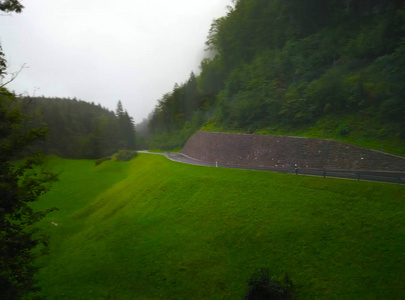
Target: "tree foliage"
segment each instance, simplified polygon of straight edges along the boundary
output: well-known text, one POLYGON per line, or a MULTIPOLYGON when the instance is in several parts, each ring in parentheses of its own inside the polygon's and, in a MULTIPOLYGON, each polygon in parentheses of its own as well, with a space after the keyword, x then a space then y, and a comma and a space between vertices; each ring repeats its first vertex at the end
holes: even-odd
POLYGON ((0 11, 2 11, 8 13, 14 12, 21 13, 21 12, 24 7, 18 0, 1 0, 0 3, 0 11))
POLYGON ((33 249, 40 246, 46 250, 47 240, 45 236, 41 236, 32 225, 46 215, 51 210, 38 212, 30 208, 30 203, 37 201, 38 197, 48 190, 51 182, 56 179, 55 175, 40 169, 44 159, 39 155, 25 158, 27 147, 35 141, 44 138, 47 133, 46 127, 32 128, 28 118, 21 113, 13 95, 3 88, 0 92, 0 242, 0 296, 4 299, 18 299, 24 294, 35 289, 35 282, 33 278, 36 268, 34 264, 35 255, 33 249), (24 159, 18 163, 13 159, 24 159))
MULTIPOLYGON (((24 295, 37 289, 36 281, 33 276, 36 270, 34 263, 36 255, 32 250, 40 248, 45 252, 47 247, 47 237, 40 234, 33 225, 53 209, 42 211, 34 211, 30 205, 49 189, 50 183, 56 179, 55 175, 40 169, 43 162, 40 154, 26 158, 26 151, 30 144, 39 139, 43 139, 47 134, 47 128, 31 126, 29 118, 22 114, 13 94, 1 86, 0 91, 0 299, 19 299, 24 295)), ((0 1, 0 10, 4 12, 21 12, 23 6, 16 0, 0 1)), ((6 74, 6 61, 0 46, 0 78, 6 74)))

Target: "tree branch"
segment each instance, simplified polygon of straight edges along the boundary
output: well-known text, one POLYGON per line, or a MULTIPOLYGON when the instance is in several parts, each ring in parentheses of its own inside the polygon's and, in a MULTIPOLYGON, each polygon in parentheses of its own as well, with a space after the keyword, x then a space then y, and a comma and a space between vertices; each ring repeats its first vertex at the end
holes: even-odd
POLYGON ((25 65, 27 64, 24 63, 17 72, 11 73, 11 79, 6 82, 5 83, 0 85, 0 88, 2 88, 6 86, 8 84, 15 80, 23 69, 29 68, 30 67, 25 65))

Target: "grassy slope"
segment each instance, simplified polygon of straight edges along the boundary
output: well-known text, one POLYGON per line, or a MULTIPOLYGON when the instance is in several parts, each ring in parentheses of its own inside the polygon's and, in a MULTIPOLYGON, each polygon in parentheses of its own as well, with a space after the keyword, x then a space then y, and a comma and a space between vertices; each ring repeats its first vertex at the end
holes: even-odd
POLYGON ((248 277, 256 268, 267 266, 275 276, 283 276, 286 271, 296 285, 301 297, 334 298, 399 298, 404 294, 405 266, 405 198, 404 187, 386 184, 306 177, 254 171, 189 166, 169 161, 162 156, 143 154, 128 163, 106 162, 96 168, 93 161, 77 161, 53 160, 54 168, 64 170, 54 188, 37 204, 43 207, 56 206, 61 210, 48 216, 41 225, 52 236, 51 253, 39 263, 44 267, 38 276, 44 293, 51 299, 100 299, 110 297, 116 299, 160 299, 164 298, 177 299, 205 298, 210 299, 242 299, 248 277), (51 225, 51 221, 57 222, 58 226, 51 225))

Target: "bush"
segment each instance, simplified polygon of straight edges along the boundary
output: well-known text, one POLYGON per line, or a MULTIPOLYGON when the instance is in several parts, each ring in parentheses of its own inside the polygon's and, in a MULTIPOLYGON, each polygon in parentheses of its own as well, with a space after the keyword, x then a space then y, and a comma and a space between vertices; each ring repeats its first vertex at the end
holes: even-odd
POLYGON ((96 167, 97 166, 101 164, 106 161, 111 160, 111 157, 109 156, 105 157, 102 157, 104 158, 98 159, 95 163, 96 167))
POLYGON ((101 164, 106 161, 110 160, 119 161, 128 161, 137 156, 137 152, 133 150, 119 150, 118 152, 110 156, 104 157, 96 161, 95 164, 97 166, 101 164))
POLYGON ((340 124, 336 130, 336 134, 341 137, 347 136, 350 132, 350 128, 348 126, 344 124, 340 124))
POLYGON ((291 281, 286 274, 282 283, 269 277, 269 271, 266 269, 259 269, 254 272, 248 281, 248 291, 243 299, 248 300, 254 300, 277 299, 292 299, 292 293, 293 285, 291 281))
POLYGON ((118 152, 112 155, 112 159, 116 161, 128 161, 137 156, 137 152, 133 150, 119 150, 118 152))

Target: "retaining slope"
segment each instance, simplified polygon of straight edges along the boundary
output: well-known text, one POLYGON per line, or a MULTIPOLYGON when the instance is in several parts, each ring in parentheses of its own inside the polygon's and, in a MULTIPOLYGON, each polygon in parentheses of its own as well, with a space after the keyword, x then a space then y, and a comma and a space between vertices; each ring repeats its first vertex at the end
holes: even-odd
POLYGON ((183 148, 182 153, 193 158, 209 162, 241 166, 260 167, 290 170, 296 164, 302 169, 357 170, 390 171, 405 172, 405 158, 381 152, 330 140, 311 138, 246 134, 219 133, 199 131, 189 139, 183 148))

